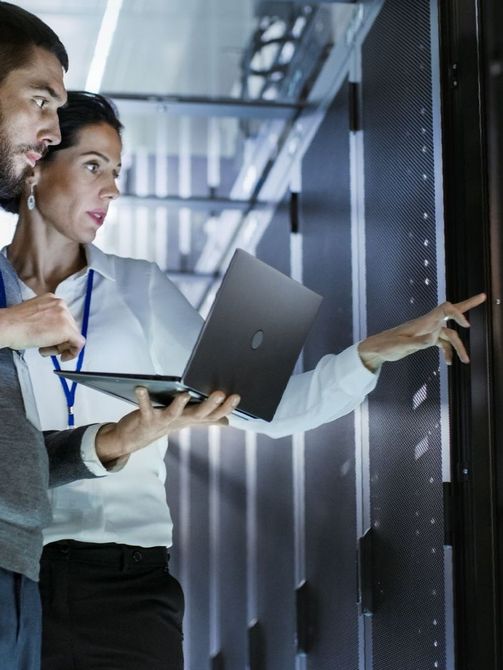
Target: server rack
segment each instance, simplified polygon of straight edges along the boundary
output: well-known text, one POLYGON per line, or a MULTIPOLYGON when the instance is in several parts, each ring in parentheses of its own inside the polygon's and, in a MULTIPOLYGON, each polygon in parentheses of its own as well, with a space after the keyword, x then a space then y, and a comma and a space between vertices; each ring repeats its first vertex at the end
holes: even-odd
MULTIPOLYGON (((384 369, 377 389, 357 413, 303 436, 277 441, 217 431, 173 445, 171 456, 181 475, 171 474, 175 523, 181 528, 175 538, 174 561, 186 589, 188 669, 263 670, 420 670, 433 667, 454 670, 497 669, 500 662, 500 534, 501 459, 497 457, 499 381, 487 373, 501 362, 498 345, 498 311, 494 302, 492 323, 481 309, 471 317, 472 368, 453 367, 448 401, 447 370, 431 350, 384 369)), ((415 1, 386 0, 364 40, 355 44, 339 89, 295 177, 294 196, 287 195, 257 249, 259 256, 328 296, 320 320, 306 347, 303 366, 310 367, 323 354, 430 309, 447 293, 455 300, 493 285, 497 301, 501 266, 499 222, 500 185, 488 185, 488 165, 500 166, 501 144, 488 147, 485 125, 501 108, 501 80, 484 78, 484 68, 494 60, 499 33, 486 43, 481 36, 492 34, 499 8, 489 1, 483 11, 475 0, 415 1)), ((501 142, 496 120, 488 132, 501 142)))

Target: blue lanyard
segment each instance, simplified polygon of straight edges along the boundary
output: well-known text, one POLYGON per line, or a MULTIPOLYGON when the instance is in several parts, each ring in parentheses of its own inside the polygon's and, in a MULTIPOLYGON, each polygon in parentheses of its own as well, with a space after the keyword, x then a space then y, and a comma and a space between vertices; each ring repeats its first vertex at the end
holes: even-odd
POLYGON ((6 308, 7 306, 5 287, 2 273, 0 271, 0 308, 6 308))
MULTIPOLYGON (((75 423, 73 408, 75 404, 75 399, 77 382, 72 382, 69 387, 67 380, 62 377, 58 377, 64 392, 67 404, 68 416, 68 428, 74 427, 75 423)), ((91 299, 93 284, 94 271, 90 269, 88 275, 84 306, 82 328, 82 337, 87 338, 88 325, 89 321, 91 299)), ((82 367, 85 351, 85 345, 77 358, 76 372, 80 372, 82 367)), ((61 370, 60 364, 55 355, 51 357, 55 370, 61 370)))

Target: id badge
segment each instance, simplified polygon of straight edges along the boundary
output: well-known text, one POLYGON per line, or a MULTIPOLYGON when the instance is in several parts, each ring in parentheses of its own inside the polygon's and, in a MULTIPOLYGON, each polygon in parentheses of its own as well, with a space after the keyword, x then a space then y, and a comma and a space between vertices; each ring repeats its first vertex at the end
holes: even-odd
POLYGON ((13 349, 13 358, 17 373, 24 405, 26 416, 28 420, 37 430, 41 431, 41 425, 32 385, 31 379, 27 365, 24 359, 23 353, 13 349))

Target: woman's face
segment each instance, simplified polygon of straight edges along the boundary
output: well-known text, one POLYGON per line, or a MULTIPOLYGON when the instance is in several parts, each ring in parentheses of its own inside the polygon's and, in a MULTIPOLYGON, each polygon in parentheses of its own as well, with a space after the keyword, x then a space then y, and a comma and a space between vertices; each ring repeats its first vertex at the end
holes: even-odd
POLYGON ((76 145, 56 152, 50 161, 41 163, 38 168, 38 177, 35 187, 36 207, 46 223, 65 237, 80 244, 93 241, 98 230, 104 222, 111 201, 120 195, 116 184, 121 164, 121 140, 116 130, 105 122, 84 127, 78 132, 76 145))

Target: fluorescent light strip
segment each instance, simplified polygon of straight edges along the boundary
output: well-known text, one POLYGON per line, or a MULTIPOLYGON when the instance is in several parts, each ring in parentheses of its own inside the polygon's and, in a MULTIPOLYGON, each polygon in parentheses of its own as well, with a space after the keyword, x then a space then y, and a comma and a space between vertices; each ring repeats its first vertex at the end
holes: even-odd
POLYGON ((94 53, 87 77, 85 88, 88 91, 96 93, 100 90, 103 78, 105 68, 118 22, 119 15, 122 7, 123 0, 108 0, 99 31, 94 53))
MULTIPOLYGON (((192 171, 191 156, 191 127, 190 118, 184 116, 180 121, 179 154, 179 196, 183 198, 189 198, 191 194, 192 171)), ((189 256, 191 249, 191 235, 192 213, 189 208, 181 207, 179 214, 179 250, 182 255, 189 256)))
POLYGON ((220 185, 221 178, 220 171, 220 166, 221 142, 219 121, 215 117, 208 120, 208 135, 207 139, 208 149, 207 178, 209 187, 216 188, 220 185))
POLYGON ((164 197, 168 195, 168 139, 167 124, 165 115, 160 114, 157 116, 156 129, 156 145, 155 168, 155 194, 159 197, 164 197))

